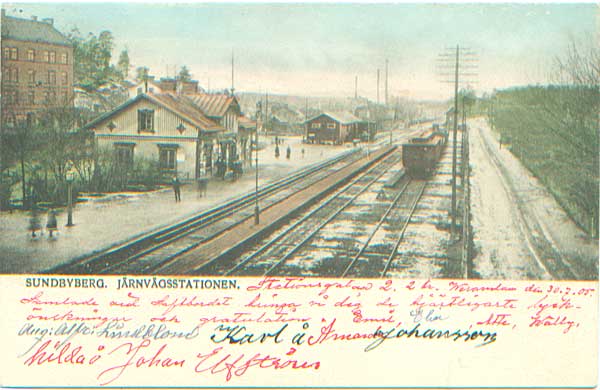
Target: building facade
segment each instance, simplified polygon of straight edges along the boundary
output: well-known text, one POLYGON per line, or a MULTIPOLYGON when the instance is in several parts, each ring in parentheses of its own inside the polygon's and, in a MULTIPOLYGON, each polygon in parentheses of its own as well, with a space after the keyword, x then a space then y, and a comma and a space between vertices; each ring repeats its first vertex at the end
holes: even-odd
POLYGON ((235 161, 240 160, 246 166, 250 165, 251 153, 251 144, 254 131, 256 131, 256 124, 252 125, 242 114, 239 102, 234 95, 224 94, 208 94, 200 93, 189 96, 193 103, 210 119, 214 121, 226 129, 231 140, 228 145, 223 145, 223 149, 227 151, 226 161, 235 161))
POLYGON ((73 47, 65 36, 54 27, 52 19, 45 19, 38 21, 36 16, 29 20, 7 16, 3 8, 1 18, 1 30, 2 80, 1 84, 2 104, 2 125, 8 128, 14 126, 15 122, 31 119, 37 111, 50 107, 58 105, 72 104, 73 89, 73 47))
POLYGON ((345 142, 350 141, 356 136, 361 120, 350 113, 333 113, 325 112, 305 121, 306 131, 306 142, 319 144, 324 143, 341 144, 345 142))
POLYGON ((160 170, 166 177, 176 175, 185 180, 197 179, 212 172, 217 163, 228 152, 220 145, 230 142, 225 129, 208 118, 186 97, 173 94, 141 94, 129 100, 119 107, 87 124, 84 128, 94 132, 97 147, 114 150, 115 158, 122 164, 132 165, 139 159, 158 161, 160 170))

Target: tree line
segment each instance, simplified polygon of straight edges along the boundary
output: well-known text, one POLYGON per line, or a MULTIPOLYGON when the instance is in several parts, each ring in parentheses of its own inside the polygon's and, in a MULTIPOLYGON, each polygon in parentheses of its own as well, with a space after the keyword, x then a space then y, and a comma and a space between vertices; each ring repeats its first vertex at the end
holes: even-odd
POLYGON ((599 208, 599 147, 600 77, 600 50, 596 42, 588 45, 571 42, 564 55, 555 59, 555 71, 549 84, 506 89, 498 91, 487 99, 489 119, 493 127, 499 133, 500 138, 534 175, 539 178, 573 219, 591 235, 598 238, 599 208))
MULTIPOLYGON (((102 113, 75 106, 72 99, 67 102, 49 102, 46 107, 36 112, 34 119, 16 122, 13 128, 2 133, 0 148, 2 156, 0 170, 0 211, 12 208, 11 197, 22 198, 21 207, 28 209, 38 204, 65 205, 68 173, 74 173, 74 192, 108 192, 129 189, 152 189, 161 179, 157 162, 137 159, 133 165, 121 163, 115 159, 114 151, 100 149, 95 146, 93 134, 80 130, 84 125, 102 113)), ((127 48, 121 51, 116 62, 113 61, 114 37, 110 31, 103 31, 98 34, 89 33, 85 36, 76 28, 66 35, 73 46, 74 85, 90 92, 107 83, 122 84, 129 76, 131 64, 127 48)), ((136 80, 141 81, 148 80, 150 69, 141 65, 136 71, 136 80)), ((180 70, 178 78, 185 81, 191 80, 192 76, 188 68, 184 65, 180 70)), ((112 109, 125 100, 126 96, 119 96, 114 99, 108 99, 108 109, 112 109)))

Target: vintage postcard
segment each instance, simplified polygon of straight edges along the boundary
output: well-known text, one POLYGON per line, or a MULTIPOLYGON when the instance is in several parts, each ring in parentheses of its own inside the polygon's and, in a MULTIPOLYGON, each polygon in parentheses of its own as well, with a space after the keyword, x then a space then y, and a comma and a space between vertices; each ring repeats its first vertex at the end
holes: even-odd
POLYGON ((596 3, 278 3, 2 2, 1 7, 0 254, 1 350, 0 386, 9 388, 106 387, 204 388, 209 387, 448 387, 596 387, 598 379, 598 288, 600 71, 599 8, 596 3))

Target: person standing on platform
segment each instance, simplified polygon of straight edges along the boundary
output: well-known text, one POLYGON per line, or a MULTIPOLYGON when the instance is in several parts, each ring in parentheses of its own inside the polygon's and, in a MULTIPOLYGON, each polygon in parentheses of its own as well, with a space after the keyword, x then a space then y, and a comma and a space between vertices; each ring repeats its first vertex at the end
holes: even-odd
POLYGON ((289 145, 288 144, 286 151, 286 158, 289 159, 291 158, 291 149, 289 145))
POLYGON ((276 144, 275 151, 275 157, 278 158, 280 154, 279 146, 277 145, 276 144))
POLYGON ((48 217, 46 227, 49 233, 49 237, 52 238, 55 231, 57 231, 57 224, 56 211, 52 208, 48 214, 48 217))
POLYGON ((175 197, 176 202, 180 202, 181 200, 181 191, 180 193, 181 184, 176 175, 175 177, 174 175, 172 183, 175 197))
POLYGON ((31 232, 31 237, 34 238, 37 236, 36 233, 39 230, 41 230, 41 226, 40 219, 37 207, 38 206, 34 203, 32 207, 29 222, 29 229, 31 232))

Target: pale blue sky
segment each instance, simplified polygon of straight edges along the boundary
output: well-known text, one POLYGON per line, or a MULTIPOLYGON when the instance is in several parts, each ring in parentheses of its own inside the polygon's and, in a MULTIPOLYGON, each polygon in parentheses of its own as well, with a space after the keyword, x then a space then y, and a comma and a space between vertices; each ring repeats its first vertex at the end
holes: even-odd
POLYGON ((204 87, 210 81, 212 89, 230 87, 230 51, 235 50, 236 66, 236 89, 246 91, 268 90, 274 93, 349 96, 354 94, 354 75, 359 76, 359 94, 374 98, 376 93, 376 68, 382 69, 382 96, 385 59, 389 59, 390 94, 437 98, 450 94, 451 87, 439 83, 434 61, 443 48, 459 44, 474 49, 479 57, 478 89, 484 90, 511 85, 544 82, 554 57, 563 51, 569 36, 580 37, 598 32, 598 6, 594 4, 322 4, 315 3, 253 4, 188 3, 176 5, 133 3, 4 3, 8 15, 27 17, 53 17, 58 28, 65 32, 76 26, 84 33, 111 30, 116 40, 116 54, 126 46, 133 64, 150 66, 151 73, 162 76, 185 63, 204 87))

